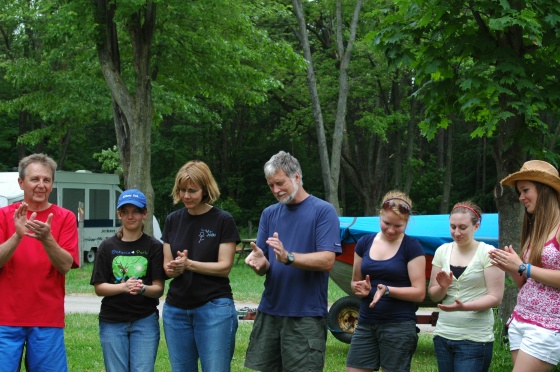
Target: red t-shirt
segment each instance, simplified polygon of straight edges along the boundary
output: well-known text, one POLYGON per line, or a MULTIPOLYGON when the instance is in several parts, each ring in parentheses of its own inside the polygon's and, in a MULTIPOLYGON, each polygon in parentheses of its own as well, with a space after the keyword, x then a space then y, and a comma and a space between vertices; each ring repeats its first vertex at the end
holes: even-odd
MULTIPOLYGON (((64 327, 64 312, 65 278, 51 263, 40 241, 34 238, 25 236, 20 242, 11 258, 0 270, 0 326, 11 326, 64 327)), ((40 221, 46 221, 49 214, 53 214, 51 225, 51 234, 59 245, 71 254, 74 260, 73 267, 79 267, 78 235, 76 217, 72 212, 53 204, 47 209, 37 213, 36 219, 40 221)), ((0 208, 0 243, 6 242, 15 232, 14 213, 21 202, 0 208)), ((28 212, 29 219, 32 212, 28 212)))

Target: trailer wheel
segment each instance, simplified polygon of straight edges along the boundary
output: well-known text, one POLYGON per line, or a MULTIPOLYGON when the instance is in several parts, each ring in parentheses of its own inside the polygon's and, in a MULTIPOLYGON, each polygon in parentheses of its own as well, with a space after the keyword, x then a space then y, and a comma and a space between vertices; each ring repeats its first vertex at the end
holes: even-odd
POLYGON ((86 252, 84 252, 84 261, 89 263, 93 263, 95 261, 96 251, 93 247, 92 249, 86 252))
POLYGON ((327 322, 328 327, 332 335, 340 341, 350 344, 352 336, 357 325, 360 305, 361 300, 357 297, 351 296, 347 296, 337 300, 331 307, 328 313, 327 322))

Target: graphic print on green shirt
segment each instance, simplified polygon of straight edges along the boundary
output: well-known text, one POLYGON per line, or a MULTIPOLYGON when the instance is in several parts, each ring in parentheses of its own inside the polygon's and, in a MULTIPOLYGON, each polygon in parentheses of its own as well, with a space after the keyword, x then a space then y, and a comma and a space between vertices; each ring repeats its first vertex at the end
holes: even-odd
POLYGON ((146 275, 147 271, 148 261, 146 257, 140 256, 116 256, 113 260, 112 265, 113 273, 116 279, 114 283, 121 283, 126 282, 129 278, 133 277, 138 278, 142 278, 146 275))

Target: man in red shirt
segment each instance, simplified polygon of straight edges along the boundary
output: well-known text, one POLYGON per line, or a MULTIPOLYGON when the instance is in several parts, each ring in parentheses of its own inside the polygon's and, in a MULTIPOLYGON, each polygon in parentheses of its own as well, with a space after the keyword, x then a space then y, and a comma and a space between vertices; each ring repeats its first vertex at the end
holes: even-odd
POLYGON ((0 347, 3 355, 0 371, 19 371, 24 345, 26 349, 25 363, 27 371, 51 371, 55 372, 68 371, 64 341, 64 314, 65 274, 72 268, 79 267, 78 238, 76 218, 72 212, 49 202, 49 196, 52 190, 57 165, 51 158, 43 154, 33 154, 21 160, 19 164, 19 184, 24 193, 24 201, 1 208, 0 213, 0 347))

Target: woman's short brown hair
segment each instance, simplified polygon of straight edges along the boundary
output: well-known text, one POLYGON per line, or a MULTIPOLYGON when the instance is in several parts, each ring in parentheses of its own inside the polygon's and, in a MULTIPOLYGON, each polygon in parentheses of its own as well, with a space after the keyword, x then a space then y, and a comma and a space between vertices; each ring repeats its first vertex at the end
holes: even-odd
POLYGON ((202 202, 210 204, 214 203, 220 197, 220 192, 217 184, 208 166, 203 162, 198 160, 194 160, 188 162, 181 167, 177 173, 174 186, 171 195, 175 204, 181 201, 179 190, 190 180, 200 186, 203 193, 202 202))

